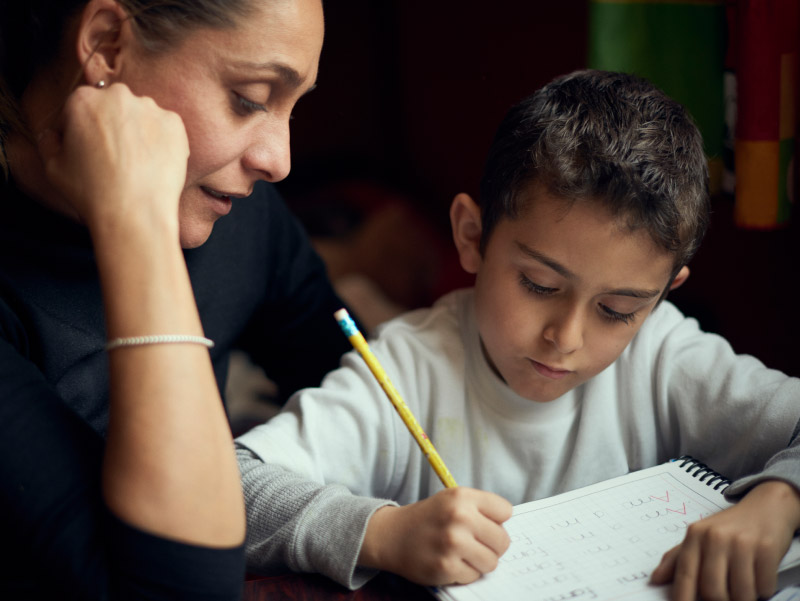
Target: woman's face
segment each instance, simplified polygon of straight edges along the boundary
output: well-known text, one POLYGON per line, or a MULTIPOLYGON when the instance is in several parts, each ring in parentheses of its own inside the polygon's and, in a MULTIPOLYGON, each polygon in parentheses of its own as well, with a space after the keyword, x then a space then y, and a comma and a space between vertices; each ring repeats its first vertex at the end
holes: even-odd
POLYGON ((152 97, 160 107, 176 112, 182 117, 188 136, 190 151, 186 182, 180 202, 180 237, 183 248, 197 247, 206 241, 216 220, 228 213, 235 199, 249 195, 258 179, 276 182, 286 177, 290 168, 289 120, 296 101, 314 86, 324 31, 321 0, 272 0, 258 3, 255 12, 234 28, 224 29, 205 28, 193 31, 176 48, 155 55, 136 48, 131 49, 132 60, 123 61, 119 79, 128 85, 135 94, 152 97))

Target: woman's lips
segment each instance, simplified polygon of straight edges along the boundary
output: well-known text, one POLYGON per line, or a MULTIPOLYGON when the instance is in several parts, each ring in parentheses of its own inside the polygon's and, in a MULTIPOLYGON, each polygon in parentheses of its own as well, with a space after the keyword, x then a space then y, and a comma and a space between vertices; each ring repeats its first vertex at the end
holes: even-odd
POLYGON ((232 207, 232 196, 227 194, 210 189, 211 188, 201 187, 202 190, 211 201, 211 205, 216 213, 222 216, 227 215, 230 211, 232 207))
POLYGON ((573 372, 569 370, 559 369, 552 368, 544 364, 538 362, 532 359, 529 360, 538 373, 547 378, 555 380, 558 380, 573 372))

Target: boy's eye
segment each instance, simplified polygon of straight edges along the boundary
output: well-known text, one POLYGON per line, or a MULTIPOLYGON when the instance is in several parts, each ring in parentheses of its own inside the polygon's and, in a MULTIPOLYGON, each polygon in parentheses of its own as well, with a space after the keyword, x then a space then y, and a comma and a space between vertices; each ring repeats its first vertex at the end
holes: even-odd
POLYGON ((635 320, 636 312, 626 313, 620 313, 601 303, 599 306, 602 315, 607 319, 614 322, 621 322, 628 325, 631 321, 635 320))
POLYGON ((265 105, 259 104, 252 101, 238 94, 235 94, 236 100, 239 106, 241 112, 245 114, 250 114, 256 112, 266 112, 267 110, 265 105))
POLYGON ((529 291, 535 294, 543 296, 548 296, 553 294, 559 290, 556 288, 552 288, 538 285, 523 274, 520 274, 520 281, 521 285, 529 291))

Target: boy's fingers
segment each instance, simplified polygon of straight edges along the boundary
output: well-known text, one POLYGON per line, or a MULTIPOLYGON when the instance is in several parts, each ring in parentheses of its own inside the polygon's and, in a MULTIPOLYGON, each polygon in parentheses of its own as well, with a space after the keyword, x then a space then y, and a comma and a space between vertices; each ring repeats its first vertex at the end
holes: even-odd
POLYGON ((711 599, 719 601, 725 601, 729 600, 728 587, 729 560, 727 547, 712 540, 706 540, 703 550, 699 574, 699 591, 701 599, 711 599))
POLYGON ((680 546, 676 546, 664 554, 660 563, 656 568, 651 575, 651 582, 656 585, 668 583, 673 579, 677 557, 680 550, 680 546))
POLYGON ((482 492, 476 504, 480 512, 489 519, 499 524, 504 522, 511 517, 513 510, 513 506, 507 500, 500 496, 495 494, 482 492))
POLYGON ((694 601, 697 597, 697 585, 700 567, 700 550, 698 542, 693 538, 687 538, 681 546, 677 548, 678 552, 673 573, 673 583, 671 597, 672 601, 694 601))
POLYGON ((510 539, 504 527, 492 521, 488 520, 484 520, 479 526, 476 531, 475 537, 483 545, 497 558, 503 554, 508 548, 510 544, 510 539))
POLYGON ((756 589, 755 558, 753 554, 744 549, 734 551, 730 560, 729 575, 729 588, 732 601, 752 601, 757 598, 756 589))
POLYGON ((755 559, 755 587, 759 599, 767 599, 775 594, 777 587, 777 571, 780 558, 768 557, 763 557, 757 555, 755 559))
POLYGON ((487 573, 496 569, 498 562, 498 554, 483 544, 475 543, 464 555, 464 561, 468 563, 471 567, 481 574, 487 573))
POLYGON ((476 581, 481 576, 481 572, 476 569, 466 561, 462 561, 460 566, 454 575, 454 583, 459 584, 465 584, 476 581))

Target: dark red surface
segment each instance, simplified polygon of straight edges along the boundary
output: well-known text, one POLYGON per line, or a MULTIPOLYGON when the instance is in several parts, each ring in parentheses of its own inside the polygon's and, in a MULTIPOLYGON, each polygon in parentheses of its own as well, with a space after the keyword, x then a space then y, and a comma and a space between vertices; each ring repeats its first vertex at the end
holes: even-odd
POLYGON ((249 575, 244 586, 243 601, 315 601, 319 600, 344 601, 389 601, 412 600, 433 601, 434 597, 424 588, 392 574, 381 573, 359 590, 352 591, 322 576, 311 574, 288 574, 264 577, 249 575))

